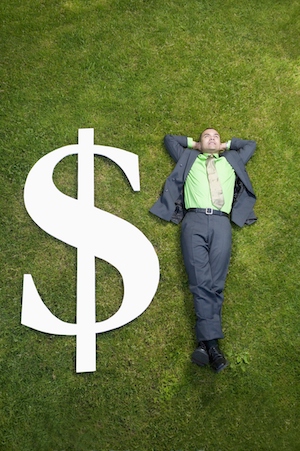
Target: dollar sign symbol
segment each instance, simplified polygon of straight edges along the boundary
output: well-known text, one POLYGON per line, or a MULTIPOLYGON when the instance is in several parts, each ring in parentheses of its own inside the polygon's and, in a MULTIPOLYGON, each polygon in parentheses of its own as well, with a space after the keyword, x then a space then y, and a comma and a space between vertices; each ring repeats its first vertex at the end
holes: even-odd
POLYGON ((128 222, 114 215, 94 207, 94 155, 101 155, 110 159, 121 167, 136 192, 140 189, 139 179, 138 156, 121 149, 104 146, 94 145, 94 129, 78 129, 78 145, 70 145, 54 150, 40 159, 29 172, 25 185, 24 198, 26 209, 37 225, 49 234, 70 245, 77 248, 77 298, 76 323, 67 323, 54 316, 41 299, 30 274, 24 274, 23 284, 21 323, 31 328, 47 333, 65 335, 76 335, 76 372, 90 372, 96 370, 96 334, 121 327, 139 316, 150 304, 155 294, 159 281, 159 265, 157 256, 151 243, 140 230, 128 222), (111 317, 101 322, 96 322, 95 283, 95 257, 101 258, 118 269, 123 279, 124 293, 122 303, 118 311, 111 317), (58 162, 67 156, 78 154, 78 198, 74 199, 60 192, 53 182, 53 171, 58 162))

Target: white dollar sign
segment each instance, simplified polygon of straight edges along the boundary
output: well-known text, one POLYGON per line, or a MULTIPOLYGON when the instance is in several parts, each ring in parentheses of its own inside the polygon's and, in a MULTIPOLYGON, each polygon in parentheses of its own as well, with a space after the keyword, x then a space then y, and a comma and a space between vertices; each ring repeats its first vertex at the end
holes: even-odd
POLYGON ((118 328, 128 323, 142 314, 152 301, 159 283, 159 262, 153 246, 141 231, 128 222, 114 215, 94 207, 94 155, 101 155, 110 159, 121 167, 135 191, 140 190, 139 177, 138 156, 124 150, 106 146, 94 145, 94 129, 78 129, 78 145, 70 145, 54 150, 40 159, 32 168, 25 183, 24 198, 26 209, 37 225, 51 235, 68 244, 77 248, 77 300, 76 323, 67 323, 54 316, 46 306, 40 297, 30 274, 24 274, 23 287, 21 324, 46 333, 65 335, 76 335, 76 372, 90 372, 96 370, 96 334, 118 328), (101 258, 118 269, 123 279, 124 293, 122 303, 118 311, 111 317, 101 322, 96 322, 95 277, 95 257, 101 258), (78 199, 71 198, 58 190, 53 182, 53 170, 64 157, 78 153, 78 199))

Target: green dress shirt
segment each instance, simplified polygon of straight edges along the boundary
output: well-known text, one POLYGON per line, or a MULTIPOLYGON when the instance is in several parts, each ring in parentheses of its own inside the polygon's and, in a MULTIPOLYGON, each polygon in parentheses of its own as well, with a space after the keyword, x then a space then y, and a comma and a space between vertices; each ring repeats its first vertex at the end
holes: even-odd
MULTIPOLYGON (((186 179, 184 189, 184 200, 186 209, 193 208, 208 208, 217 209, 217 207, 212 204, 211 199, 208 179, 206 169, 206 159, 211 154, 205 153, 198 155, 186 179)), ((235 178, 235 173, 232 167, 225 158, 216 153, 214 154, 216 170, 221 184, 225 202, 221 210, 222 211, 229 214, 231 210, 232 206, 234 192, 235 178)), ((188 140, 189 144, 192 141, 188 140)))

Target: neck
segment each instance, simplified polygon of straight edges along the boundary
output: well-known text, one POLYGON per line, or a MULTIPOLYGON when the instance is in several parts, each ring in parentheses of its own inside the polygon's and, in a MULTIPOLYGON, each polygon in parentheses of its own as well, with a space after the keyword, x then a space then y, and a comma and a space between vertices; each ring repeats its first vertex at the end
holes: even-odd
POLYGON ((205 150, 201 153, 205 154, 214 155, 219 155, 219 151, 215 150, 216 151, 210 151, 212 150, 208 151, 205 150))

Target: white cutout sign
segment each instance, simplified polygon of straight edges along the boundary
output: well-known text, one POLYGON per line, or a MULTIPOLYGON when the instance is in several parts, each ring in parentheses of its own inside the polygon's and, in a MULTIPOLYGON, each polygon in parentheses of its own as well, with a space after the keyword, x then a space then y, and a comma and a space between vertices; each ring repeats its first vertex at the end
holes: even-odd
POLYGON ((106 146, 94 145, 94 129, 78 129, 78 145, 70 145, 54 150, 40 159, 33 167, 29 173, 25 184, 24 199, 27 211, 38 226, 57 239, 77 248, 77 298, 76 323, 67 323, 54 316, 41 299, 30 274, 24 274, 22 303, 21 324, 46 333, 65 335, 76 335, 76 372, 89 372, 96 371, 96 334, 119 328, 133 320, 143 313, 150 304, 156 292, 159 281, 159 261, 152 245, 142 232, 130 223, 114 215, 94 207, 94 155, 104 156, 115 162, 125 173, 134 191, 140 191, 138 156, 124 150, 106 146), (111 317, 101 322, 96 322, 95 277, 95 257, 105 260, 119 271, 123 279, 124 293, 122 303, 118 311, 111 317), (71 198, 58 190, 53 181, 53 174, 55 167, 64 157, 78 154, 78 199, 71 198))

